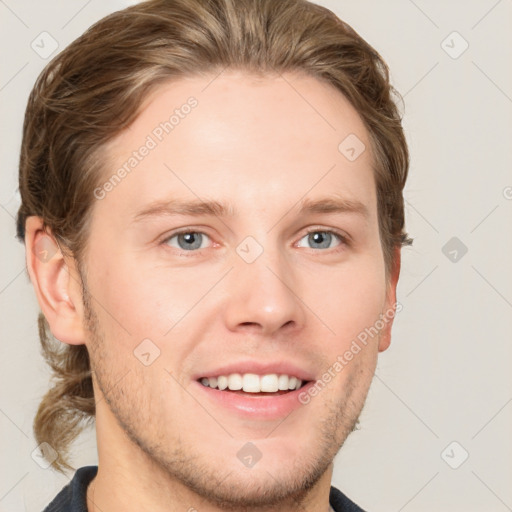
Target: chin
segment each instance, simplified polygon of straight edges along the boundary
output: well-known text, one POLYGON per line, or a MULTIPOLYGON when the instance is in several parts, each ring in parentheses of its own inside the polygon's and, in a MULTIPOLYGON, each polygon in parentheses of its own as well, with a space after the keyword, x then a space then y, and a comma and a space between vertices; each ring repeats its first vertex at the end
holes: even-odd
MULTIPOLYGON (((207 472, 203 474, 201 478, 183 479, 185 485, 208 501, 225 510, 233 511, 245 508, 255 508, 259 510, 293 501, 299 504, 329 468, 331 461, 325 461, 307 462, 303 460, 287 461, 283 459, 280 464, 266 465, 262 458, 253 468, 239 467, 226 468, 225 472, 217 471, 214 477, 207 482, 204 478, 207 472)), ((182 479, 186 475, 181 475, 182 479)))

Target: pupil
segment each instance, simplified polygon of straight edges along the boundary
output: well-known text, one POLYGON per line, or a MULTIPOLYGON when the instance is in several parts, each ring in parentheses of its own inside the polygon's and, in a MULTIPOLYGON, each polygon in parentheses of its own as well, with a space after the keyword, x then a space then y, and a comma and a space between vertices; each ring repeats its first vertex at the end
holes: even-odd
POLYGON ((310 235, 313 241, 313 243, 318 244, 323 248, 328 248, 330 244, 330 239, 331 235, 329 233, 323 232, 316 232, 311 235, 310 235))
POLYGON ((196 249, 200 248, 201 244, 201 235, 198 233, 184 233, 179 236, 179 244, 182 249, 196 249))

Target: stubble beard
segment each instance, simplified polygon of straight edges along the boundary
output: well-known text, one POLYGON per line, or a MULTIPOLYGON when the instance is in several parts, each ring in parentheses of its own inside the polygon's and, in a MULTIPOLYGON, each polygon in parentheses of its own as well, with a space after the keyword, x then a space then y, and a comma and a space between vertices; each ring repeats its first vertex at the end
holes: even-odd
MULTIPOLYGON (((152 437, 147 428, 151 423, 149 415, 140 407, 147 402, 147 392, 144 400, 137 400, 137 392, 131 393, 129 383, 123 382, 123 386, 116 386, 116 376, 110 371, 108 347, 102 332, 99 320, 84 282, 83 295, 85 326, 89 335, 89 352, 93 377, 114 417, 127 436, 141 451, 148 462, 147 466, 169 480, 169 490, 179 483, 215 506, 230 512, 259 510, 263 512, 287 504, 293 504, 293 508, 299 507, 307 501, 307 496, 327 470, 348 436, 353 431, 364 404, 369 385, 360 394, 356 377, 362 373, 354 370, 346 384, 346 393, 341 397, 326 403, 323 418, 319 420, 317 440, 313 446, 304 446, 302 458, 291 461, 279 474, 271 474, 267 471, 261 471, 262 479, 250 479, 250 485, 237 470, 222 472, 214 461, 201 454, 200 450, 183 440, 183 436, 170 440, 158 439, 158 434, 152 437)), ((132 388, 136 390, 137 384, 132 382, 132 388)), ((241 472, 247 471, 244 467, 241 472)))

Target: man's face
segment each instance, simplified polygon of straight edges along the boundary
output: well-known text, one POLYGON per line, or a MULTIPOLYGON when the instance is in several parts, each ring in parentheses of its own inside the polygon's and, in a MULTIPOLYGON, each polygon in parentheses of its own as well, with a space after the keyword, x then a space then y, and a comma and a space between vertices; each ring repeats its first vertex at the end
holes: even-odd
POLYGON ((386 287, 385 268, 379 235, 376 194, 369 137, 359 116, 340 93, 313 78, 295 76, 255 78, 243 73, 225 72, 217 77, 184 79, 162 86, 152 94, 133 125, 109 144, 105 152, 105 181, 134 156, 119 180, 97 192, 85 264, 90 303, 87 341, 95 382, 98 429, 108 438, 120 440, 138 455, 134 463, 155 467, 217 503, 268 504, 311 487, 323 475, 354 425, 361 410, 376 364, 380 336, 370 336, 357 353, 352 342, 394 306, 394 286, 386 287), (261 393, 214 389, 201 383, 205 377, 238 387, 238 373, 247 384, 294 387, 296 380, 278 376, 299 377, 303 382, 300 390, 261 393), (179 109, 168 132, 159 124, 168 121, 175 109, 179 109), (203 204, 225 205, 225 212, 211 212, 203 204), (196 203, 196 212, 180 204, 196 203), (325 383, 312 392, 316 379, 325 383), (267 375, 263 380, 243 374, 267 375), (347 208, 331 208, 336 201, 347 208), (331 380, 322 377, 330 368, 331 380), (352 349, 353 358, 342 357, 352 349))

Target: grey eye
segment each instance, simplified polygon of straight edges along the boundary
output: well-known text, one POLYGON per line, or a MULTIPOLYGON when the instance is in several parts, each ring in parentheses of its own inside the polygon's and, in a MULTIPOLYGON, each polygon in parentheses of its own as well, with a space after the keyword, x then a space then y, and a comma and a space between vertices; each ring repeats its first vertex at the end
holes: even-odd
POLYGON ((300 248, 304 246, 300 244, 301 241, 306 239, 311 248, 318 248, 322 249, 331 248, 333 240, 341 238, 336 234, 332 232, 326 231, 312 231, 303 237, 299 243, 300 248))
POLYGON ((207 238, 207 235, 197 232, 186 232, 182 233, 179 233, 172 236, 167 240, 167 244, 176 248, 187 251, 196 250, 205 247, 202 247, 205 238, 207 238), (176 241, 177 245, 172 242, 176 241))

